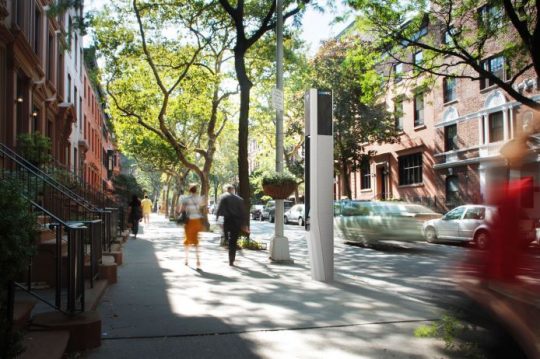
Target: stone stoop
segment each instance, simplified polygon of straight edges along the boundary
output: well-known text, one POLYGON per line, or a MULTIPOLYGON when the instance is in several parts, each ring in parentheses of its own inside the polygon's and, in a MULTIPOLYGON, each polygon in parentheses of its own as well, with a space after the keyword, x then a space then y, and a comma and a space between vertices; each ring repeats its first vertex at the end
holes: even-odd
POLYGON ((95 311, 88 311, 83 313, 71 316, 58 312, 48 312, 35 315, 32 321, 32 328, 37 328, 48 331, 65 331, 69 333, 69 338, 65 351, 70 352, 83 351, 101 346, 101 318, 99 313, 95 311))
POLYGON ((122 250, 115 250, 112 247, 110 252, 103 252, 103 256, 108 256, 108 257, 112 256, 114 258, 114 262, 115 262, 117 266, 119 266, 123 264, 123 254, 122 250))
POLYGON ((26 327, 31 317, 31 313, 33 309, 38 302, 34 300, 18 300, 16 299, 14 304, 13 321, 13 325, 15 330, 20 330, 26 327))
POLYGON ((24 352, 16 357, 20 359, 59 359, 63 358, 67 347, 70 335, 69 331, 34 331, 26 334, 23 340, 23 346, 26 348, 24 352))
MULTIPOLYGON (((56 285, 56 280, 54 272, 56 253, 56 239, 51 239, 43 242, 37 245, 37 252, 32 259, 32 279, 37 282, 45 282, 51 285, 56 285)), ((67 240, 62 238, 62 268, 65 269, 67 256, 67 240)))
POLYGON ((86 280, 85 299, 85 310, 90 311, 96 311, 97 307, 109 284, 108 280, 104 279, 94 280, 93 288, 90 288, 90 282, 86 280))
POLYGON ((113 284, 117 283, 117 265, 115 262, 115 257, 111 255, 107 255, 104 253, 102 257, 102 262, 99 266, 99 274, 101 279, 106 279, 109 284, 113 284))
POLYGON ((130 230, 128 229, 124 230, 121 234, 122 242, 124 242, 125 243, 128 239, 130 234, 130 230))

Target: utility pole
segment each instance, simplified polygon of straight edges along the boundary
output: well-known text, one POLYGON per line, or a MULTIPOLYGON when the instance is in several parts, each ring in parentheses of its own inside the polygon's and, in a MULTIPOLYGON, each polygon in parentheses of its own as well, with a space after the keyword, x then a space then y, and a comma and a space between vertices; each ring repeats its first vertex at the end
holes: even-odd
MULTIPOLYGON (((281 173, 284 171, 283 164, 284 157, 283 142, 283 119, 284 107, 283 84, 283 0, 276 0, 276 13, 277 17, 276 26, 277 39, 276 64, 276 88, 274 92, 274 105, 276 109, 276 172, 281 173)), ((282 263, 292 263, 290 256, 288 239, 284 235, 284 200, 275 200, 275 233, 271 243, 270 254, 271 261, 282 263)))

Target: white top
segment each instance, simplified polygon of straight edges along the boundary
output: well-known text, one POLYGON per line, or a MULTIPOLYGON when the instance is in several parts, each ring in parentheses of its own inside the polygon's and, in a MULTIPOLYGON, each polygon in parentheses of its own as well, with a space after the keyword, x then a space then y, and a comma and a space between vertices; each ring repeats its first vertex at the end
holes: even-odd
POLYGON ((187 214, 189 219, 198 219, 203 218, 203 216, 200 211, 200 208, 203 202, 201 196, 197 195, 190 195, 182 198, 182 203, 183 207, 187 214))

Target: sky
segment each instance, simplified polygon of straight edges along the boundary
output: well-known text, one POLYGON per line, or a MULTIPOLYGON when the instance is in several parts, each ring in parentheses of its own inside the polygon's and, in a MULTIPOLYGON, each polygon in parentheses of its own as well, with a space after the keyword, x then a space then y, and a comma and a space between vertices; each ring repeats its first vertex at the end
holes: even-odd
MULTIPOLYGON (((344 23, 333 25, 331 24, 336 14, 341 14, 344 10, 344 6, 339 4, 340 2, 336 1, 336 11, 332 13, 328 12, 320 13, 310 8, 309 7, 304 16, 302 27, 303 27, 302 37, 309 47, 309 55, 314 55, 320 45, 321 41, 326 40, 340 33, 349 23, 344 23)), ((85 0, 85 11, 99 9, 110 0, 85 0)))

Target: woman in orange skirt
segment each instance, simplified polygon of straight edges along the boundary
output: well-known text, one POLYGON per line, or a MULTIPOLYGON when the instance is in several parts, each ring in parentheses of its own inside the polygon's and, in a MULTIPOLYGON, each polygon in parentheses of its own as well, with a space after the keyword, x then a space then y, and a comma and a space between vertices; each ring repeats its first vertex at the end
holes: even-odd
POLYGON ((202 197, 197 194, 198 190, 198 185, 191 185, 189 189, 190 194, 182 199, 180 211, 186 211, 188 220, 185 225, 185 239, 183 243, 185 252, 185 265, 188 265, 189 246, 195 247, 197 268, 200 268, 199 245, 199 239, 198 237, 199 233, 203 228, 203 214, 201 210, 204 205, 202 197))

